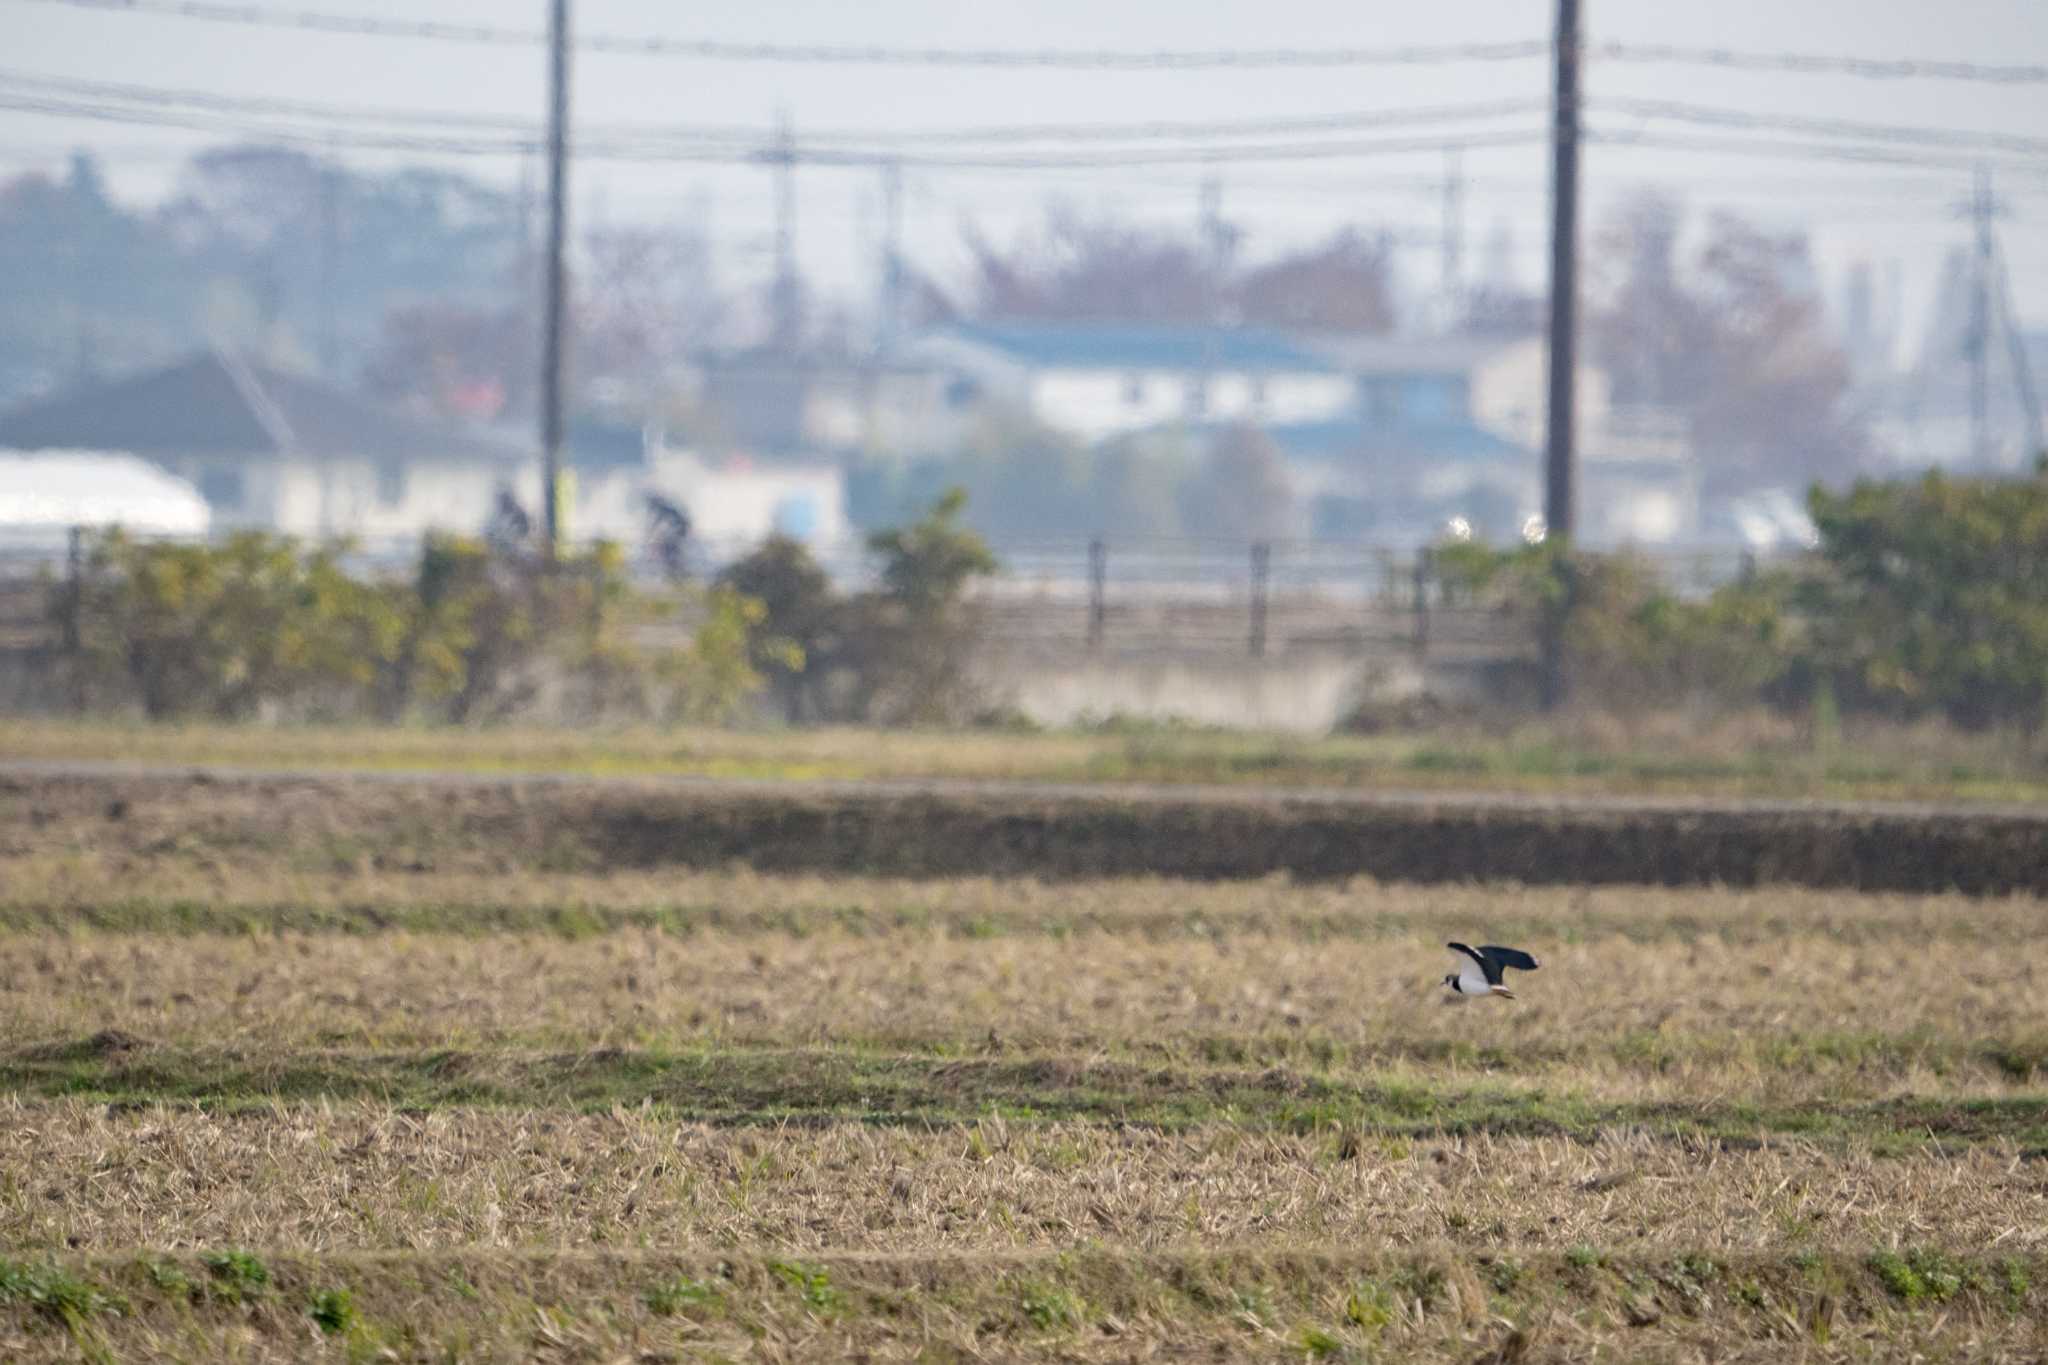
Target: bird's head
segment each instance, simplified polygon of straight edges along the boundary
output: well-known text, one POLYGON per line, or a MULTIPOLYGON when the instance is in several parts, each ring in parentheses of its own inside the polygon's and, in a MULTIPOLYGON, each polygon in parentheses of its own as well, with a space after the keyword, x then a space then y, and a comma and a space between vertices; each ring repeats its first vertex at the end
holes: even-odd
POLYGON ((1447 987, 1455 989, 1458 977, 1456 973, 1452 973, 1446 975, 1443 979, 1443 984, 1447 987))

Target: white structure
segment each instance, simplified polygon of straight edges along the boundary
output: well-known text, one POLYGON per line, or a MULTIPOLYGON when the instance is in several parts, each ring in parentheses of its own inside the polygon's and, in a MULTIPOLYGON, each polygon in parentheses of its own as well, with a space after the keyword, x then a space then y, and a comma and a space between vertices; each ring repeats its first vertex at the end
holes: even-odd
POLYGON ((210 508, 192 485, 135 456, 93 451, 55 450, 34 454, 0 452, 0 545, 44 548, 64 541, 70 528, 117 526, 138 535, 203 536, 210 529, 210 508))
MULTIPOLYGON (((1487 485, 1521 505, 1516 521, 1541 513, 1541 455, 1546 439, 1548 373, 1545 341, 1538 337, 1411 339, 1371 336, 1318 338, 1312 348, 1355 378, 1359 399, 1360 447, 1383 452, 1376 474, 1385 475, 1389 462, 1413 467, 1413 490, 1425 500, 1449 498, 1458 487, 1487 485)), ((1666 543, 1689 540, 1700 531, 1698 477, 1688 433, 1678 414, 1615 406, 1610 378, 1597 367, 1581 363, 1576 378, 1576 442, 1579 463, 1578 536, 1589 543, 1666 543)))
MULTIPOLYGON (((658 496, 681 507, 690 518, 692 539, 714 546, 715 552, 740 552, 775 532, 818 546, 836 545, 850 533, 845 508, 845 474, 838 464, 817 461, 763 460, 742 455, 714 458, 693 450, 669 448, 657 434, 649 438, 644 464, 594 473, 578 472, 570 482, 573 498, 564 529, 573 540, 608 539, 634 544, 648 531, 649 496, 658 496)), ((516 482, 513 489, 530 506, 539 494, 537 476, 516 482)))
POLYGON ((835 463, 756 460, 742 455, 714 461, 696 453, 658 446, 650 451, 649 487, 683 506, 691 517, 694 535, 713 542, 753 543, 775 532, 814 544, 833 544, 848 536, 844 470, 835 463))
POLYGON ((532 453, 519 445, 413 418, 304 377, 260 366, 230 352, 215 350, 166 368, 65 394, 0 416, 0 447, 31 451, 84 448, 120 452, 147 462, 195 486, 209 508, 212 527, 256 527, 309 537, 352 536, 368 540, 415 536, 429 529, 476 529, 489 517, 498 488, 537 481, 532 453))
POLYGON ((1020 412, 1050 428, 1092 441, 1169 424, 1250 420, 1266 423, 1312 422, 1342 416, 1351 410, 1355 393, 1348 377, 1329 361, 1272 333, 1253 329, 1132 326, 1100 323, 955 324, 912 339, 893 360, 925 365, 944 374, 949 401, 962 408, 988 404, 1020 412))

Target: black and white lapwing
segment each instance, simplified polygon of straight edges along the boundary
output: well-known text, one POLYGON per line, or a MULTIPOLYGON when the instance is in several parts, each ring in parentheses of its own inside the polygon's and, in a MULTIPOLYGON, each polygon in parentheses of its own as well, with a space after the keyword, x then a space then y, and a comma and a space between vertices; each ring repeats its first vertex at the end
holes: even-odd
POLYGON ((1462 956, 1458 971, 1446 976, 1443 982, 1456 994, 1474 996, 1496 995, 1514 1000, 1514 993, 1502 984, 1505 969, 1532 971, 1540 967, 1537 959, 1525 951, 1496 945, 1485 945, 1475 949, 1462 943, 1452 942, 1446 946, 1462 956))

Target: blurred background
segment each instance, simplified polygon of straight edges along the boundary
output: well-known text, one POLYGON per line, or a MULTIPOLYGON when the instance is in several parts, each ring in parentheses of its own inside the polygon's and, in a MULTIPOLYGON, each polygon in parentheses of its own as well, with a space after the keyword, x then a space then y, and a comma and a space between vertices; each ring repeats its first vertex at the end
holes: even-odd
MULTIPOLYGON (((1240 679, 1167 704, 1157 678, 1055 664, 1011 701, 1041 722, 1128 711, 1325 725, 1356 703, 1362 667, 1402 691, 1487 691, 1540 644, 1540 620, 1503 614, 1498 566, 1440 556, 1445 545, 1541 546, 1547 535, 1544 478, 1555 11, 1501 0, 1440 5, 795 3, 687 17, 651 0, 576 0, 568 48, 559 530, 564 548, 611 543, 620 581, 748 583, 784 642, 803 634, 774 604, 793 593, 888 591, 887 528, 943 525, 989 553, 951 585, 980 600, 981 666, 1009 679, 1049 651, 1288 663, 1297 685, 1248 706, 1240 679)), ((517 555, 548 536, 543 470, 549 218, 549 6, 464 0, 0 0, 0 537, 18 578, 60 574, 70 615, 19 608, 18 647, 89 653, 86 578, 135 571, 136 543, 200 544, 251 531, 345 545, 350 568, 419 577, 434 532, 517 555)), ((1575 548, 1632 553, 1675 601, 1702 600, 1821 544, 1808 489, 1919 475, 2027 476, 2040 452, 2048 299, 2048 21, 2029 3, 1738 3, 1697 10, 1595 4, 1583 18, 1575 548)))

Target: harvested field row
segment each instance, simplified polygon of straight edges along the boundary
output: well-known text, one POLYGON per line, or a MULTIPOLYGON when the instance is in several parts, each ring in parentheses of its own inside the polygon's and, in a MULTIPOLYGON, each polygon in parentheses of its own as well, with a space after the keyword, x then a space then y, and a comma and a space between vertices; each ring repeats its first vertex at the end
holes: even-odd
POLYGON ((1514 1003, 1452 1001, 1439 987, 1448 953, 1411 934, 1364 939, 1055 937, 968 938, 915 930, 794 936, 706 931, 680 938, 645 930, 572 938, 411 934, 156 937, 83 931, 44 939, 0 934, 0 1030, 19 1044, 61 1044, 109 1031, 184 1049, 229 1044, 263 1054, 322 1049, 655 1049, 844 1047, 880 1053, 1092 1057, 1146 1065, 1280 1065, 1345 1076, 1417 1064, 1452 1082, 1504 1075, 1627 1094, 1725 1093, 1732 1084, 1759 1099, 2005 1089, 2048 1074, 2048 1031, 2031 990, 2036 969, 2013 937, 2000 944, 1931 940, 1903 958, 1896 943, 1843 944, 1828 934, 1801 932, 1759 942, 1638 942, 1612 935, 1542 946, 1545 963, 1514 1003))
POLYGON ((976 876, 939 880, 675 868, 594 873, 517 868, 452 871, 400 866, 347 840, 220 848, 173 836, 125 849, 117 836, 54 822, 41 830, 13 829, 8 835, 42 850, 0 855, 0 936, 62 936, 85 930, 167 936, 297 934, 535 935, 575 939, 624 930, 803 937, 829 932, 852 935, 922 932, 966 939, 1128 937, 1151 939, 1437 940, 1447 924, 1486 926, 1488 932, 1557 944, 1612 938, 1639 944, 1769 945, 1791 936, 1824 937, 1841 945, 1907 945, 2048 943, 2048 903, 2034 896, 1979 898, 1950 894, 1870 894, 1789 887, 1731 889, 1378 883, 1370 879, 1298 883, 1280 875, 1249 882, 1182 881, 1156 877, 1064 881, 976 876))
POLYGON ((2048 818, 2033 810, 1659 804, 1339 795, 1323 796, 975 786, 941 792, 910 786, 705 785, 247 776, 17 774, 0 780, 0 854, 85 846, 144 852, 169 844, 230 855, 246 848, 308 848, 325 857, 349 846, 383 866, 476 870, 751 866, 766 871, 912 876, 1027 875, 1051 878, 1163 875, 1201 879, 1251 879, 1279 872, 1314 881, 1362 876, 1419 883, 1508 880, 1532 884, 1797 884, 1873 890, 2048 891, 2048 818))
POLYGON ((1637 1128, 1668 1138, 1706 1136, 1743 1144, 1782 1134, 1907 1152, 1929 1144, 2006 1143, 2027 1157, 2048 1156, 2048 1094, 1900 1094, 1884 1099, 1840 1099, 1808 1094, 1776 1101, 1657 1094, 1638 1085, 1627 1098, 1490 1083, 1452 1085, 1401 1072, 1351 1079, 1285 1070, 1131 1065, 1082 1057, 942 1058, 869 1054, 846 1048, 782 1051, 711 1048, 689 1052, 628 1050, 535 1054, 511 1050, 392 1052, 191 1049, 151 1045, 120 1035, 99 1035, 73 1044, 30 1048, 0 1056, 0 1087, 20 1096, 89 1098, 121 1106, 177 1102, 230 1109, 331 1099, 369 1101, 425 1110, 458 1105, 599 1112, 644 1105, 669 1117, 746 1125, 848 1123, 931 1126, 994 1117, 1027 1122, 1084 1121, 1181 1129, 1223 1121, 1258 1130, 1315 1131, 1336 1127, 1384 1135, 1563 1135, 1589 1142, 1610 1128, 1637 1128))
POLYGON ((1627 720, 1591 713, 1526 724, 1509 733, 1455 727, 1320 737, 1167 728, 1054 734, 834 728, 754 731, 700 728, 565 729, 128 723, 0 717, 0 761, 105 760, 166 765, 233 764, 243 768, 773 779, 796 780, 979 780, 1438 788, 1536 792, 1717 793, 1733 796, 2039 801, 2048 793, 2039 744, 2009 733, 1968 734, 1942 727, 1850 726, 1841 744, 1817 750, 1808 726, 1763 712, 1711 720, 1688 710, 1627 720))
POLYGON ((1672 1253, 1710 1246, 1728 1254, 1863 1249, 1898 1241, 2028 1256, 2048 1254, 2048 1164, 1996 1143, 1883 1157, 1866 1147, 1787 1140, 1742 1149, 1612 1129, 1589 1140, 1485 1135, 1407 1139, 1348 1130, 1294 1134, 1215 1124, 1176 1132, 1081 1123, 1017 1124, 994 1119, 927 1129, 862 1126, 726 1129, 634 1109, 592 1114, 551 1110, 402 1110, 376 1103, 282 1105, 235 1113, 15 1099, 0 1105, 0 1244, 19 1254, 111 1253, 137 1246, 244 1245, 323 1254, 365 1245, 415 1250, 512 1249, 574 1244, 815 1254, 838 1250, 931 1254, 1068 1248, 1099 1240, 1146 1252, 1202 1243, 1240 1246, 1453 1244, 1462 1250, 1544 1254, 1591 1244, 1672 1253))
POLYGON ((1403 1360, 1452 1363, 1618 1358, 1647 1362, 1964 1359, 1984 1365, 2037 1360, 2048 1339, 2037 1305, 2043 1259, 1875 1249, 1857 1254, 1746 1255, 1591 1253, 1510 1258, 1440 1249, 1382 1252, 1306 1247, 1278 1253, 1217 1249, 1149 1254, 1099 1249, 1017 1256, 674 1254, 592 1251, 262 1255, 225 1249, 0 1264, 0 1346, 14 1360, 72 1359, 81 1351, 127 1358, 265 1361, 366 1358, 647 1360, 738 1355, 769 1359, 982 1360, 1028 1354, 1082 1362, 1207 1356, 1274 1361, 1398 1352, 1403 1360))

